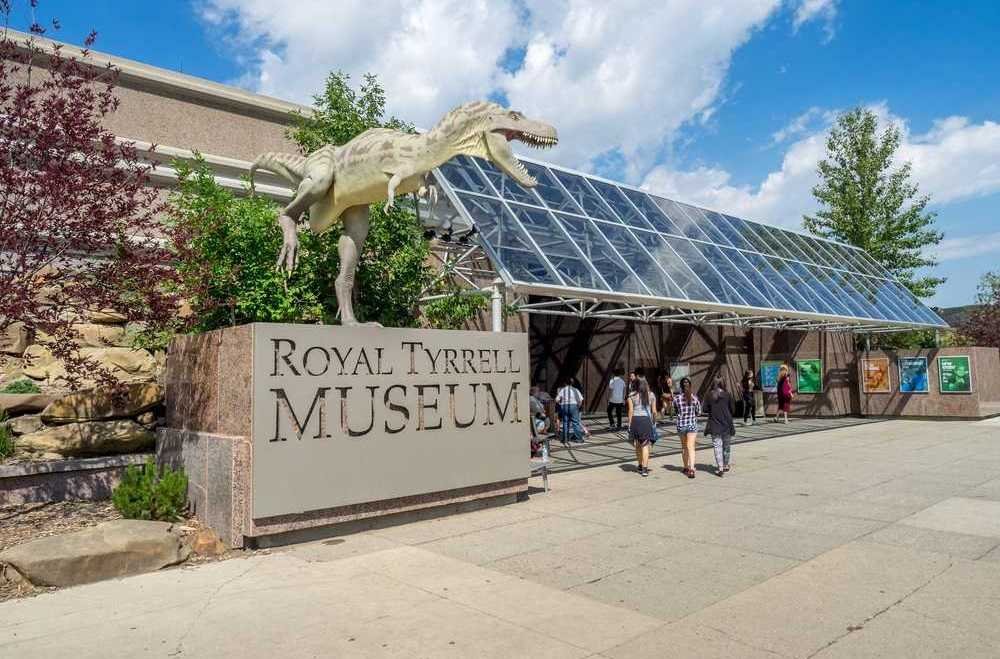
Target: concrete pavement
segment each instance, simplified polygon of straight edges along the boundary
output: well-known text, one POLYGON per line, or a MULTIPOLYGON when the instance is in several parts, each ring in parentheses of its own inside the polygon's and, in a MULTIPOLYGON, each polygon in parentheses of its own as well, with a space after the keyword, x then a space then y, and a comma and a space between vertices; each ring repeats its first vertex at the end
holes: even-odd
MULTIPOLYGON (((693 482, 677 472, 678 456, 654 459, 649 479, 614 465, 553 475, 550 494, 533 494, 529 502, 273 550, 227 561, 84 586, 0 605, 0 656, 22 657, 353 657, 899 657, 997 657, 1000 640, 1000 419, 978 423, 897 421, 790 436, 734 446, 734 470, 722 480, 703 470, 693 482)), ((698 461, 711 462, 711 451, 702 450, 698 461)))

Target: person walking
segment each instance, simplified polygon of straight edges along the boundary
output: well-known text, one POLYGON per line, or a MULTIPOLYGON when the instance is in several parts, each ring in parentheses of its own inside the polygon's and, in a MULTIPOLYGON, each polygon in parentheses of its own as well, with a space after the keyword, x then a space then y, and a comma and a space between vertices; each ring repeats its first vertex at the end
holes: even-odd
POLYGON ((682 446, 683 472, 687 477, 692 479, 696 476, 694 468, 695 445, 698 428, 698 418, 701 412, 701 404, 698 398, 693 392, 691 379, 685 376, 680 383, 681 392, 674 396, 674 408, 676 412, 676 418, 677 430, 681 440, 682 446))
POLYGON ((609 426, 612 429, 618 431, 622 430, 622 418, 625 402, 626 385, 622 375, 625 373, 621 367, 616 367, 612 378, 609 383, 609 393, 607 411, 609 426))
POLYGON ((660 397, 660 409, 659 413, 662 418, 667 419, 673 417, 673 398, 674 394, 673 390, 674 386, 672 378, 668 373, 661 376, 660 383, 661 392, 660 397))
POLYGON ((782 364, 779 369, 779 375, 777 385, 778 410, 774 420, 778 422, 782 417, 785 424, 789 423, 788 415, 790 411, 791 402, 794 396, 789 376, 789 369, 787 365, 782 364))
POLYGON ((712 437, 714 454, 717 468, 716 474, 720 477, 730 470, 731 438, 735 433, 735 429, 732 415, 733 399, 727 390, 726 384, 722 378, 715 378, 712 390, 705 401, 705 409, 708 419, 706 426, 706 433, 712 437))
POLYGON ((569 377, 564 377, 557 392, 556 401, 559 409, 560 419, 560 438, 563 445, 568 445, 572 441, 582 443, 584 439, 584 432, 580 422, 579 408, 583 401, 582 393, 573 385, 573 379, 569 377))
POLYGON ((571 385, 576 389, 580 402, 577 406, 574 416, 574 421, 577 427, 582 433, 581 438, 589 438, 591 433, 587 425, 583 422, 582 415, 582 407, 584 399, 582 392, 583 387, 581 382, 575 377, 571 377, 571 385))
POLYGON ((743 422, 744 426, 748 425, 753 425, 756 421, 754 390, 755 384, 753 371, 746 370, 740 384, 740 388, 743 410, 743 422))
POLYGON ((638 377, 635 381, 633 390, 627 400, 627 410, 629 429, 629 437, 634 446, 636 454, 638 473, 645 478, 649 473, 648 467, 650 452, 650 446, 656 442, 654 426, 656 418, 656 397, 650 390, 647 380, 643 377, 638 377))

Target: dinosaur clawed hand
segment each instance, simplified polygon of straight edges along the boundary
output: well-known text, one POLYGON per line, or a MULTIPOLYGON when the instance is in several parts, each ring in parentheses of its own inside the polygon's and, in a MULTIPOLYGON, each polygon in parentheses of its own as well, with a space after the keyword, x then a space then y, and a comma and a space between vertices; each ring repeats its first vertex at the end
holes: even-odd
POLYGON ((276 262, 276 268, 290 275, 295 269, 297 265, 299 254, 299 242, 296 229, 294 222, 282 222, 283 217, 278 219, 282 226, 283 243, 276 262))
POLYGON ((439 193, 437 185, 431 182, 424 185, 421 185, 417 192, 417 197, 427 199, 429 204, 433 206, 437 204, 439 193))
POLYGON ((394 199, 388 199, 383 207, 383 212, 388 213, 394 209, 395 207, 394 199))

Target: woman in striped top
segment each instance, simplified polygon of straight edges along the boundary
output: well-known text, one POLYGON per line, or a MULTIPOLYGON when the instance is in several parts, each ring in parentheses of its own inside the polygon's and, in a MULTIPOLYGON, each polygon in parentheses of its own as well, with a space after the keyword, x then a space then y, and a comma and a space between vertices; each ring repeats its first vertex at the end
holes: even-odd
POLYGON ((676 413, 677 430, 682 442, 683 473, 689 478, 695 478, 694 462, 696 437, 698 430, 698 418, 701 413, 701 403, 692 390, 692 382, 688 377, 684 377, 680 382, 681 392, 674 397, 674 409, 676 413))

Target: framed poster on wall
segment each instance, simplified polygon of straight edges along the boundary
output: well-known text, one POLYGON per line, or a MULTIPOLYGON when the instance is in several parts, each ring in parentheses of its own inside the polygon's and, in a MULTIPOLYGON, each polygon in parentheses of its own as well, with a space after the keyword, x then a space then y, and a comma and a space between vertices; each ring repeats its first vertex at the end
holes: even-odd
POLYGON ((890 360, 886 357, 881 357, 877 358, 864 358, 861 360, 862 374, 862 387, 864 393, 891 393, 890 366, 890 360))
POLYGON ((797 389, 798 393, 808 393, 815 394, 822 393, 823 376, 822 361, 821 359, 796 360, 797 389))
POLYGON ((671 379, 673 380, 676 391, 680 391, 680 380, 685 377, 689 377, 690 373, 690 367, 689 363, 674 362, 670 364, 670 368, 669 370, 671 379))
POLYGON ((762 391, 773 393, 777 391, 777 384, 781 362, 762 362, 760 369, 760 384, 762 391))
POLYGON ((902 393, 929 393, 928 363, 926 357, 900 357, 898 360, 899 382, 899 391, 902 393))
POLYGON ((972 376, 970 358, 964 354, 959 356, 938 356, 937 361, 939 380, 939 389, 941 393, 972 393, 972 376))

